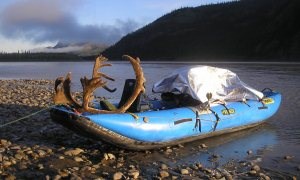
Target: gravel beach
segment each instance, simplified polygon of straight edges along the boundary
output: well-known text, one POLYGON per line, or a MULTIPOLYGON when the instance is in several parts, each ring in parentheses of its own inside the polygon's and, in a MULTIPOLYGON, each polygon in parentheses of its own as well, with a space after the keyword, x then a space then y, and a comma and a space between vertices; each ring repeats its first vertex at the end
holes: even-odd
MULTIPOLYGON (((180 157, 181 152, 186 150, 184 145, 179 145, 155 150, 138 152, 121 149, 106 143, 92 140, 81 137, 68 130, 60 125, 54 123, 50 118, 48 110, 52 103, 54 81, 48 80, 0 80, 0 121, 1 125, 0 144, 0 179, 51 179, 55 180, 64 179, 220 179, 224 180, 237 179, 271 179, 275 178, 292 179, 297 179, 296 175, 287 174, 260 167, 258 161, 252 160, 229 161, 223 165, 216 168, 207 167, 201 163, 187 164, 177 164, 173 157, 180 157), (33 113, 37 113, 36 114, 11 124, 6 124, 33 113)), ((217 162, 220 157, 218 154, 211 153, 206 145, 202 144, 201 146, 188 150, 192 153, 198 152, 209 153, 212 162, 217 162)), ((294 157, 285 157, 286 162, 294 157)), ((250 149, 247 153, 251 154, 253 153, 250 149)), ((297 170, 300 172, 300 165, 297 170)))

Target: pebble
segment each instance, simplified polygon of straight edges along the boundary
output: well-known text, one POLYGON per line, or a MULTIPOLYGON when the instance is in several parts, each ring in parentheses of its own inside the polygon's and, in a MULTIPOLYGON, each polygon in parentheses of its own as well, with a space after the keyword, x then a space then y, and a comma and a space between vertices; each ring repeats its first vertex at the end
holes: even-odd
POLYGON ((65 157, 63 156, 59 156, 59 159, 65 159, 65 157))
POLYGON ((1 139, 0 141, 2 146, 7 147, 12 144, 10 143, 12 142, 5 140, 7 139, 1 139))
POLYGON ((16 153, 14 157, 18 160, 19 160, 23 159, 23 155, 18 153, 17 155, 16 153))
POLYGON ((165 164, 161 164, 161 169, 163 170, 167 170, 168 168, 169 167, 165 164))
POLYGON ((286 160, 289 160, 293 158, 293 156, 288 155, 284 156, 285 161, 286 160))
POLYGON ((68 150, 64 152, 65 155, 70 156, 74 156, 78 155, 83 152, 85 151, 79 148, 75 148, 77 149, 68 150))
POLYGON ((202 167, 204 166, 200 163, 196 163, 196 166, 200 169, 204 168, 202 167))
POLYGON ((22 148, 18 145, 14 146, 11 146, 10 149, 13 150, 20 150, 22 148))
POLYGON ((42 169, 44 169, 44 165, 42 164, 38 164, 38 168, 41 170, 42 169))
POLYGON ((186 169, 181 169, 181 171, 180 171, 182 175, 188 175, 189 173, 190 172, 186 169))
POLYGON ((60 175, 56 175, 53 179, 54 180, 60 180, 62 177, 60 175))
POLYGON ((252 170, 248 172, 250 173, 248 174, 252 175, 256 175, 258 173, 254 170, 252 170))
POLYGON ((114 154, 110 153, 107 154, 107 155, 110 160, 115 160, 116 158, 114 154))
POLYGON ((123 162, 118 162, 116 166, 118 168, 122 167, 124 164, 123 162))
POLYGON ((116 172, 115 174, 114 172, 113 179, 114 180, 118 180, 122 179, 123 175, 124 176, 122 172, 116 172))
POLYGON ((260 171, 260 167, 257 165, 253 165, 255 166, 252 166, 251 170, 253 170, 257 172, 260 171))
POLYGON ((38 150, 37 152, 40 157, 44 157, 47 153, 43 150, 38 150))
POLYGON ((13 164, 9 161, 3 161, 3 166, 6 167, 11 166, 13 164))
POLYGON ((178 144, 179 149, 180 148, 184 148, 185 147, 181 144, 178 144))
POLYGON ((136 179, 139 177, 139 171, 137 170, 131 169, 133 170, 129 170, 128 175, 133 178, 136 179))
POLYGON ((68 177, 69 175, 69 171, 65 169, 61 170, 58 172, 61 177, 68 177))
POLYGON ((10 175, 6 176, 4 180, 16 180, 16 177, 13 175, 10 175))
POLYGON ((201 148, 208 148, 208 146, 207 145, 203 143, 203 144, 200 145, 201 148))
POLYGON ((214 175, 217 179, 221 179, 223 177, 222 174, 217 171, 216 171, 214 175))
POLYGON ((173 150, 168 148, 168 149, 165 150, 165 153, 168 154, 172 153, 173 151, 173 150))
POLYGON ((169 173, 167 171, 163 170, 159 172, 159 176, 162 178, 164 178, 169 177, 169 173))
POLYGON ((262 179, 263 177, 263 180, 270 180, 272 179, 268 176, 262 173, 259 173, 259 175, 262 179))
POLYGON ((80 157, 76 156, 75 158, 74 156, 74 160, 77 162, 83 162, 84 160, 80 157))

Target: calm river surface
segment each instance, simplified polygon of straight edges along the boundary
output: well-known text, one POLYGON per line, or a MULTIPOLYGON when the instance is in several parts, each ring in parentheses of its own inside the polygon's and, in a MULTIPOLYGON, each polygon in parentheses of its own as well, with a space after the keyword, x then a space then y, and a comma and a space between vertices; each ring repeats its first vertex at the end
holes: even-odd
MULTIPOLYGON (((247 150, 253 150, 252 158, 256 158, 261 164, 273 169, 278 169, 287 172, 299 173, 296 168, 300 163, 300 68, 300 64, 272 63, 169 63, 155 63, 147 62, 142 64, 147 82, 146 86, 148 94, 152 96, 151 88, 154 82, 173 71, 174 69, 189 65, 204 64, 223 68, 227 68, 238 74, 241 80, 253 87, 259 90, 267 87, 282 93, 282 103, 278 112, 263 125, 261 127, 254 129, 213 138, 198 142, 189 143, 178 159, 177 163, 188 163, 198 161, 202 159, 208 164, 212 162, 207 161, 208 155, 203 155, 203 153, 191 153, 190 149, 202 143, 209 145, 211 151, 221 155, 221 160, 226 161, 232 159, 239 159, 250 158, 247 154, 247 150), (294 157, 289 161, 285 161, 283 157, 287 155, 294 157)), ((72 72, 73 84, 73 88, 77 90, 81 89, 79 82, 80 77, 86 76, 90 77, 92 72, 93 62, 32 62, 12 63, 0 62, 0 79, 54 79, 59 76, 65 76, 67 72, 72 72)), ((125 79, 134 77, 133 71, 131 65, 126 62, 112 62, 113 66, 103 68, 103 71, 116 79, 116 81, 109 84, 111 88, 115 87, 119 90, 113 94, 109 94, 104 91, 98 91, 96 95, 107 96, 114 98, 120 97, 125 79)))

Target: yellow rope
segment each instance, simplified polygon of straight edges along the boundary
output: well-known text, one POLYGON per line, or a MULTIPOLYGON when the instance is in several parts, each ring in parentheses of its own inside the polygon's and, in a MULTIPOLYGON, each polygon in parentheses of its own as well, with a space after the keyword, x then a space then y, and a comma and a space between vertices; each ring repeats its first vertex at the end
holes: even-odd
POLYGON ((0 125, 0 128, 2 128, 6 126, 17 122, 27 118, 35 115, 42 112, 47 110, 55 106, 56 105, 51 105, 53 106, 50 106, 35 112, 28 115, 15 120, 9 122, 2 125, 0 125))

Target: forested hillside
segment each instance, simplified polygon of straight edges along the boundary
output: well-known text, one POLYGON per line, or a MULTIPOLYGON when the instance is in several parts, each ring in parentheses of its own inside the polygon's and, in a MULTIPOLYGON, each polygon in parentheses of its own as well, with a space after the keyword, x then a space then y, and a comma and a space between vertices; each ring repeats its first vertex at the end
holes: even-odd
POLYGON ((193 8, 182 8, 165 15, 144 27, 124 37, 118 42, 103 52, 104 55, 114 59, 115 58, 120 59, 121 55, 128 54, 146 59, 156 60, 163 59, 175 59, 206 60, 210 59, 217 60, 251 59, 288 60, 294 60, 300 58, 300 0, 242 0, 233 2, 202 6, 193 8))

